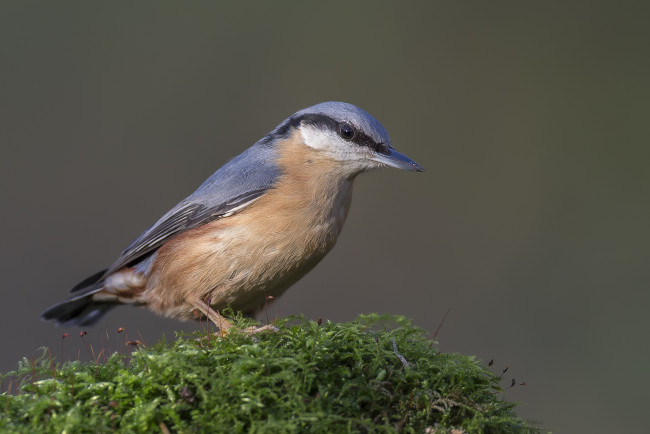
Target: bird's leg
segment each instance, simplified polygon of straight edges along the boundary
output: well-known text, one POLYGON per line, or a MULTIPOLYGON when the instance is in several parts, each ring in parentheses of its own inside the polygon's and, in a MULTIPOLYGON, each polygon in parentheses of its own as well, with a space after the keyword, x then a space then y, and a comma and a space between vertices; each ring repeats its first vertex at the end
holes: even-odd
POLYGON ((198 310, 205 314, 209 321, 211 321, 219 328, 219 332, 222 337, 227 335, 233 326, 233 324, 218 313, 217 311, 213 309, 206 303, 201 300, 198 300, 193 303, 198 310))
MULTIPOLYGON (((233 326, 233 324, 222 316, 215 310, 211 308, 208 304, 200 300, 193 302, 197 309, 207 316, 208 320, 212 321, 219 329, 219 335, 223 337, 229 334, 230 330, 233 326)), ((243 330, 244 334, 250 335, 254 335, 260 332, 264 331, 279 332, 278 328, 270 324, 260 327, 251 326, 243 330)))

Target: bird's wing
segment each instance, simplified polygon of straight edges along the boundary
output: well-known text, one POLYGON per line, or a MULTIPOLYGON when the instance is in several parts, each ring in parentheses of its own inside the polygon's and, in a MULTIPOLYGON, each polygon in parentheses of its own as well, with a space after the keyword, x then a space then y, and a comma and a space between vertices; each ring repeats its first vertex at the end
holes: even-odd
POLYGON ((185 231, 202 225, 214 220, 228 216, 253 202, 271 188, 281 173, 275 164, 274 152, 272 148, 258 143, 226 164, 205 181, 194 193, 179 203, 142 234, 123 251, 120 256, 108 269, 85 280, 70 291, 75 293, 99 284, 109 275, 125 266, 135 264, 145 259, 172 237, 185 231))
POLYGON ((214 207, 207 206, 199 203, 184 203, 170 213, 145 232, 123 251, 117 261, 107 270, 106 276, 125 266, 142 259, 150 253, 156 250, 172 237, 182 232, 202 225, 214 220, 225 217, 244 207, 265 193, 266 189, 257 189, 233 198, 227 202, 214 207))

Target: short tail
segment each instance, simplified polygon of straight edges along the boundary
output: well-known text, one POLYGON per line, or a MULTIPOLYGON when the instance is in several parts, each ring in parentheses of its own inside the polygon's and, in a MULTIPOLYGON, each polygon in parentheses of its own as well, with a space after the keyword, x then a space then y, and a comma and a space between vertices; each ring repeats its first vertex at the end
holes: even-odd
POLYGON ((105 302, 96 302, 92 300, 92 296, 82 298, 67 300, 59 303, 49 308, 41 314, 41 319, 45 321, 51 321, 59 325, 67 325, 88 326, 94 324, 109 310, 116 304, 105 302))
POLYGON ((112 308, 115 304, 108 302, 93 301, 93 294, 99 291, 103 288, 102 278, 106 270, 103 270, 86 279, 72 289, 73 294, 70 298, 50 307, 41 315, 41 319, 45 321, 51 321, 59 325, 68 325, 87 326, 95 324, 106 312, 112 308))

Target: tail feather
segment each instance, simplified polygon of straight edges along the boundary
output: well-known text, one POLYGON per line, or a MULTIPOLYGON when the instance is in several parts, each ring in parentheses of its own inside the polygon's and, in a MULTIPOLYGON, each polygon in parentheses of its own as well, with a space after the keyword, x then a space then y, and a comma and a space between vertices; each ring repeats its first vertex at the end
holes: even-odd
POLYGON ((70 325, 87 326, 95 324, 106 312, 115 305, 111 303, 93 301, 91 297, 84 297, 82 298, 73 298, 59 303, 49 308, 41 315, 41 319, 47 321, 51 321, 59 325, 70 325))
POLYGON ((104 276, 107 270, 102 270, 85 279, 70 290, 72 295, 67 299, 52 306, 42 313, 41 320, 54 322, 58 325, 71 325, 88 326, 97 322, 114 304, 105 302, 95 301, 91 298, 93 294, 102 290, 104 286, 103 281, 104 276))
POLYGON ((100 271, 85 279, 73 287, 70 292, 74 293, 100 282, 106 273, 107 269, 105 269, 100 271))

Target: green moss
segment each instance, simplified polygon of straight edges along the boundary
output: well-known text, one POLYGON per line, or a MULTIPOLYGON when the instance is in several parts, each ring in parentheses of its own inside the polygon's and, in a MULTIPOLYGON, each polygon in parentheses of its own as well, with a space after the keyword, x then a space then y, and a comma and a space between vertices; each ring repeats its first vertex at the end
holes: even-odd
MULTIPOLYGON (((138 349, 128 356, 115 354, 102 363, 73 362, 55 365, 45 351, 41 358, 31 362, 25 359, 16 371, 6 374, 20 379, 19 393, 0 395, 0 430, 17 432, 102 432, 109 431, 148 432, 168 429, 173 432, 421 432, 454 428, 469 432, 522 432, 535 431, 513 413, 514 404, 499 399, 499 378, 481 367, 473 357, 438 352, 423 330, 412 326, 404 317, 368 315, 347 323, 318 323, 295 318, 279 320, 277 333, 262 332, 253 338, 236 331, 224 339, 202 333, 180 336, 176 342, 138 349)), ((251 322, 238 317, 235 322, 240 329, 251 322)))

